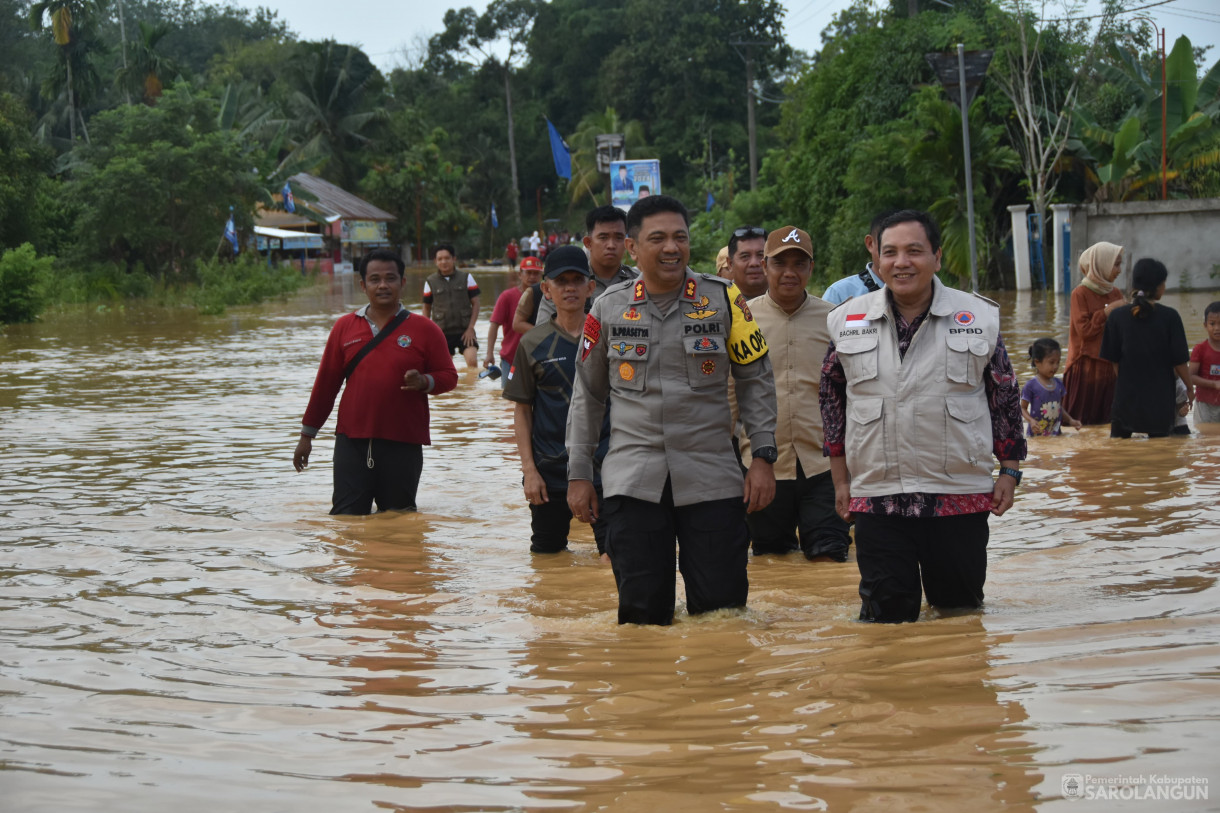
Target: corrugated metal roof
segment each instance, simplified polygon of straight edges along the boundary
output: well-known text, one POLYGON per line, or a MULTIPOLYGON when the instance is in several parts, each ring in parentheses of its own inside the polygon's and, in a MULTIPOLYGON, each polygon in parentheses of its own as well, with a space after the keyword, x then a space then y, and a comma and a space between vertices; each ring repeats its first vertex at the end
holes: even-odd
POLYGON ((304 205, 324 215, 336 215, 348 220, 385 221, 393 221, 397 218, 389 213, 327 181, 307 173, 299 173, 291 177, 292 182, 317 197, 317 201, 298 201, 298 205, 304 205))

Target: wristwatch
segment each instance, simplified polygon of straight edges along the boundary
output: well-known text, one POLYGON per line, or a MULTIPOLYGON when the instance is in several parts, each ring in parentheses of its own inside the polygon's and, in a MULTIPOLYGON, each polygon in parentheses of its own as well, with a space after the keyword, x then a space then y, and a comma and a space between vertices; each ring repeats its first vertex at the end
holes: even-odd
POLYGON ((999 474, 1013 477, 1018 485, 1020 484, 1023 474, 1022 470, 1006 467, 1001 467, 999 470, 999 474))
POLYGON ((752 451, 752 458, 760 459, 770 464, 774 464, 778 458, 778 449, 774 446, 762 446, 752 451))

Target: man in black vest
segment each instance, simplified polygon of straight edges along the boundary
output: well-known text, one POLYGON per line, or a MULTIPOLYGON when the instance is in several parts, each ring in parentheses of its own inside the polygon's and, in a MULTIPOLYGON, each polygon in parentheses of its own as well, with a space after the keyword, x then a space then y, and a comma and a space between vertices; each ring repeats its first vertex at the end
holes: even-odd
POLYGON ((436 273, 427 278, 424 285, 423 298, 423 315, 437 323, 446 337, 450 353, 461 351, 469 368, 477 367, 478 360, 478 345, 474 327, 480 310, 479 287, 471 274, 456 274, 456 252, 451 244, 440 244, 435 251, 436 273))

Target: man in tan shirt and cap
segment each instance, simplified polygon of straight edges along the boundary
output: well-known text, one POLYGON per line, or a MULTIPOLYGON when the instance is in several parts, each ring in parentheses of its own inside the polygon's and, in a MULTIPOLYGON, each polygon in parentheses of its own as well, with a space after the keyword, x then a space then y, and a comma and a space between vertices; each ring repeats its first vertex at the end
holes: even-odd
MULTIPOLYGON (((835 494, 828 458, 823 456, 823 431, 818 399, 822 362, 830 340, 826 318, 834 305, 806 293, 814 264, 809 233, 789 225, 770 231, 764 249, 764 267, 768 285, 767 292, 747 303, 767 342, 773 367, 778 411, 776 434, 778 459, 775 465, 776 489, 775 499, 766 507, 747 516, 755 554, 791 552, 799 547, 809 560, 846 561, 850 539, 847 525, 835 510, 835 494)), ((739 437, 743 459, 750 459, 750 440, 743 435, 739 437)))

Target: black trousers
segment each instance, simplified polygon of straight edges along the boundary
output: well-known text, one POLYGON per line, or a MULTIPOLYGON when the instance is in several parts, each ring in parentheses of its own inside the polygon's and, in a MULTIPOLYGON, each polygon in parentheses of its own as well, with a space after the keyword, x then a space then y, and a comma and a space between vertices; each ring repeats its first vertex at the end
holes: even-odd
POLYGON ((723 608, 745 606, 748 593, 747 565, 749 540, 743 501, 737 497, 678 507, 674 505, 671 486, 667 481, 658 504, 620 495, 605 499, 601 514, 606 523, 606 545, 619 593, 618 623, 665 625, 672 624, 676 591, 674 570, 675 538, 678 546, 678 566, 686 587, 688 612, 697 614, 723 608))
POLYGON ((981 606, 986 575, 986 550, 989 537, 988 513, 982 512, 947 517, 913 518, 857 513, 855 535, 857 561, 861 576, 859 591, 862 600, 860 620, 888 623, 917 621, 921 606, 921 580, 929 605, 941 608, 976 608, 981 606))
POLYGON ((840 562, 846 561, 850 542, 849 527, 836 512, 833 480, 829 471, 807 478, 798 462, 796 480, 777 480, 775 498, 765 509, 747 515, 754 554, 785 553, 799 549, 810 559, 824 556, 840 562))
MULTIPOLYGON (((567 491, 547 488, 548 502, 541 505, 530 505, 531 515, 531 553, 556 553, 567 549, 569 531, 573 516, 567 502, 567 491)), ((605 552, 605 518, 601 514, 592 526, 599 555, 605 552)), ((597 495, 600 504, 601 493, 599 488, 597 495)))
POLYGON ((422 470, 422 445, 372 438, 350 438, 341 434, 336 436, 333 466, 333 493, 331 514, 364 515, 372 513, 372 505, 375 499, 379 511, 396 510, 415 510, 417 489, 422 470))

